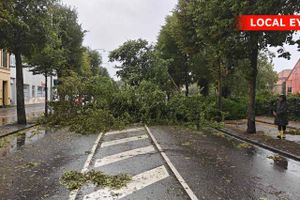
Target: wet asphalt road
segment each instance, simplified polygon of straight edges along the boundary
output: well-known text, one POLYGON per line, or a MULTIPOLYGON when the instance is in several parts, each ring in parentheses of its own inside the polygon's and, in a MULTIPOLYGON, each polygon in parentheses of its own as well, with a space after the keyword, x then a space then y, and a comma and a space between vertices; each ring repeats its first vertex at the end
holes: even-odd
POLYGON ((42 129, 41 130, 33 129, 25 133, 5 138, 5 143, 2 138, 0 142, 2 144, 0 150, 0 200, 42 200, 40 199, 57 200, 68 199, 69 191, 67 190, 59 184, 59 179, 64 172, 68 170, 80 170, 84 164, 91 147, 96 139, 96 135, 83 136, 61 130, 46 131, 42 129))
MULTIPOLYGON (((255 199, 296 200, 300 199, 300 163, 292 160, 278 157, 277 162, 270 158, 275 154, 262 149, 253 147, 246 148, 243 143, 227 137, 220 133, 198 132, 176 127, 157 126, 149 128, 152 133, 172 163, 199 199, 255 199)), ((5 144, 0 150, 0 200, 19 200, 23 199, 36 200, 40 199, 55 200, 68 199, 70 194, 59 182, 59 178, 65 171, 74 170, 81 171, 98 135, 85 136, 69 133, 63 130, 46 131, 41 127, 16 136, 9 137, 4 143, 1 139, 0 144, 5 144)), ((144 129, 139 129, 126 132, 107 133, 103 135, 91 162, 87 168, 113 175, 123 173, 131 175, 133 179, 126 188, 116 191, 100 188, 90 184, 86 185, 79 190, 76 199, 92 200, 97 199, 116 199, 137 200, 152 199, 156 200, 173 199, 184 200, 189 198, 160 154, 144 129)))
POLYGON ((195 193, 199 199, 285 199, 296 200, 300 199, 300 163, 285 158, 275 161, 267 157, 275 155, 271 152, 258 148, 244 148, 242 144, 234 139, 226 137, 222 134, 217 132, 213 135, 208 133, 195 132, 180 128, 164 127, 151 127, 151 131, 158 141, 171 161, 195 193))
MULTIPOLYGON (((10 107, 8 108, 0 108, 0 126, 3 126, 8 124, 12 124, 17 122, 17 111, 16 107, 10 107)), ((29 105, 25 105, 26 113, 27 118, 30 120, 41 115, 44 111, 44 104, 33 104, 29 105)))

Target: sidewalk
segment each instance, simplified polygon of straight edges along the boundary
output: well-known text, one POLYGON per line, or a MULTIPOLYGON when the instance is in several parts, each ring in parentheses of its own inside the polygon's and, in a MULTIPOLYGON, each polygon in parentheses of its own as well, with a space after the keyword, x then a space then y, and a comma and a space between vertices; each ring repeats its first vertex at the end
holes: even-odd
MULTIPOLYGON (((278 132, 277 127, 273 122, 275 120, 270 117, 257 117, 256 125, 256 129, 258 134, 263 134, 272 138, 277 139, 278 132)), ((245 119, 241 120, 234 120, 226 121, 225 123, 227 128, 233 128, 238 129, 244 132, 247 128, 247 121, 248 120, 245 119)), ((300 135, 293 135, 287 134, 286 136, 286 140, 295 142, 299 144, 300 144, 300 135)), ((295 130, 296 129, 300 129, 300 122, 293 122, 295 121, 291 122, 290 121, 287 131, 295 130)))
MULTIPOLYGON (((274 124, 274 119, 273 117, 265 116, 260 116, 256 117, 257 122, 258 121, 265 122, 272 124, 274 124)), ((288 127, 293 128, 300 129, 300 122, 298 121, 299 122, 295 121, 289 121, 289 123, 288 127)))
POLYGON ((2 126, 0 126, 0 138, 10 134, 13 133, 24 130, 25 129, 29 128, 35 125, 33 124, 35 123, 31 122, 26 125, 11 124, 2 126))
MULTIPOLYGON (((258 117, 257 120, 266 122, 270 124, 260 122, 256 122, 256 126, 257 134, 246 134, 247 124, 247 120, 236 120, 226 121, 224 130, 235 136, 261 144, 266 146, 270 146, 272 148, 295 155, 295 156, 300 158, 300 135, 286 135, 286 140, 281 140, 277 138, 278 131, 276 126, 271 124, 271 118, 265 117, 258 117)), ((291 122, 292 128, 300 128, 300 122, 291 122)), ((289 128, 286 130, 290 130, 289 128)))

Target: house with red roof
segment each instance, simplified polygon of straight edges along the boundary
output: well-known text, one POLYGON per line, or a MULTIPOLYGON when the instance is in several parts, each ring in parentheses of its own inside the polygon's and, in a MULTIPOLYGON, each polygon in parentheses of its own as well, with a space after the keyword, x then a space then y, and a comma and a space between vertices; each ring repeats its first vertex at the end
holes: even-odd
POLYGON ((300 58, 297 63, 293 69, 292 70, 286 81, 286 94, 299 94, 300 92, 300 58))
POLYGON ((279 73, 278 74, 278 80, 276 85, 274 89, 274 92, 278 94, 283 94, 281 93, 288 94, 299 94, 300 92, 300 58, 292 70, 291 69, 287 69, 282 71, 279 73))
POLYGON ((278 80, 275 86, 274 91, 277 94, 282 94, 285 89, 286 84, 286 80, 287 80, 292 70, 290 69, 286 69, 278 73, 278 80))

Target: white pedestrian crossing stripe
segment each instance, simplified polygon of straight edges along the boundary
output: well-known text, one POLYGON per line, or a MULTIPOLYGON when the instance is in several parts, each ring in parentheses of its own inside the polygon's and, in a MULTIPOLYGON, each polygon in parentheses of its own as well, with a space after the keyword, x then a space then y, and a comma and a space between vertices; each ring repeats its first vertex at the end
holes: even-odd
MULTIPOLYGON (((89 200, 112 200, 121 199, 125 197, 130 198, 136 195, 142 195, 146 192, 146 194, 151 194, 156 191, 156 189, 162 186, 165 187, 165 182, 160 182, 170 176, 165 166, 161 163, 159 167, 145 171, 132 177, 132 179, 127 185, 127 186, 120 189, 112 189, 107 187, 95 188, 97 187, 89 188, 83 188, 75 192, 70 194, 70 199, 74 200, 77 196, 77 192, 80 191, 80 199, 89 200), (147 187, 151 185, 154 185, 154 187, 147 187), (145 188, 147 189, 140 191, 145 188)), ((141 159, 142 162, 149 160, 143 156, 139 155, 145 155, 151 153, 159 153, 157 150, 161 151, 161 147, 156 147, 150 143, 148 139, 152 139, 154 142, 154 138, 149 131, 150 137, 146 133, 148 128, 133 128, 121 131, 115 131, 104 134, 104 137, 108 135, 116 135, 121 133, 125 133, 122 139, 115 139, 108 141, 102 142, 102 144, 99 144, 100 150, 104 150, 104 152, 109 152, 111 149, 103 149, 103 147, 109 147, 113 146, 114 149, 120 147, 117 145, 143 140, 148 141, 148 146, 132 149, 127 151, 104 157, 100 159, 95 159, 94 168, 96 168, 112 164, 118 165, 119 170, 126 166, 126 162, 128 164, 129 160, 123 163, 118 161, 124 161, 131 158, 138 156, 136 159, 141 159), (134 134, 125 134, 131 132, 139 132, 134 134), (125 166, 121 165, 125 163, 125 166)), ((182 185, 183 187, 187 186, 183 179, 177 179, 182 185)), ((170 167, 171 171, 175 172, 174 171, 174 166, 169 164, 170 160, 166 160, 170 167)), ((92 155, 87 159, 88 163, 90 163, 91 158, 95 153, 94 149, 92 155)), ((190 197, 192 192, 186 190, 190 197)), ((178 173, 176 170, 175 176, 178 177, 178 173)), ((127 147, 131 147, 132 143, 127 145, 127 147)), ((167 179, 166 182, 170 181, 172 179, 167 179)), ((96 144, 100 143, 98 139, 96 144)), ((84 169, 87 170, 86 164, 84 169)), ((196 196, 195 198, 190 198, 197 200, 196 196)), ((166 159, 164 155, 161 156, 166 159)), ((153 161, 151 158, 150 162, 153 161)))
POLYGON ((101 147, 106 147, 115 145, 120 144, 126 143, 129 142, 137 141, 142 140, 148 138, 148 136, 146 135, 140 135, 142 136, 137 136, 126 138, 115 140, 104 142, 101 144, 101 147))
POLYGON ((117 190, 113 190, 108 188, 104 188, 90 194, 84 196, 83 200, 113 200, 122 198, 129 195, 150 185, 169 177, 169 174, 166 168, 162 164, 162 166, 155 168, 132 177, 132 181, 124 188, 119 189, 117 190))
POLYGON ((125 129, 126 130, 118 131, 113 131, 105 133, 105 136, 112 135, 120 134, 121 133, 134 132, 146 130, 145 129, 141 127, 139 128, 125 129))
POLYGON ((155 152, 155 150, 153 146, 151 144, 150 146, 139 148, 127 151, 117 154, 105 157, 101 159, 97 159, 95 163, 95 168, 110 164, 120 161, 128 159, 133 157, 136 156, 155 152))

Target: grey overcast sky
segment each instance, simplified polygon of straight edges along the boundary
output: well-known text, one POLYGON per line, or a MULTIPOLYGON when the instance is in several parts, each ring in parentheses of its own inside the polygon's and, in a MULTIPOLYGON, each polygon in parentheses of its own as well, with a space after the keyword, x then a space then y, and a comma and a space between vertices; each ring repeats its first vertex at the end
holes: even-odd
POLYGON ((93 49, 104 49, 106 52, 99 50, 103 57, 104 66, 108 68, 109 74, 115 78, 115 69, 113 69, 114 64, 109 64, 107 60, 108 52, 117 48, 126 41, 130 39, 136 39, 140 38, 145 39, 152 43, 155 43, 161 27, 165 22, 165 18, 175 7, 177 0, 62 0, 63 3, 76 8, 79 16, 79 21, 84 29, 88 31, 85 36, 84 45, 91 47, 93 49))
MULTIPOLYGON (((76 8, 79 17, 79 21, 84 29, 88 31, 85 36, 84 45, 92 48, 93 49, 102 49, 98 51, 102 54, 104 62, 104 66, 108 68, 110 75, 115 78, 115 74, 116 70, 113 68, 114 64, 108 63, 107 58, 108 52, 118 47, 127 40, 142 38, 147 40, 152 43, 155 43, 161 27, 165 22, 165 17, 176 7, 177 0, 62 0, 63 3, 75 8, 76 8)), ((280 58, 274 58, 273 62, 275 70, 278 71, 289 68, 293 68, 300 57, 300 53, 295 46, 285 46, 286 50, 289 50, 292 55, 291 60, 280 58)), ((270 49, 276 52, 274 48, 270 49)))

